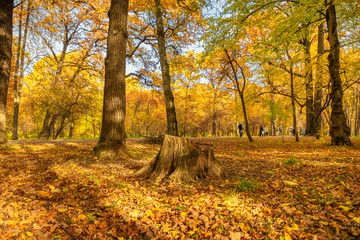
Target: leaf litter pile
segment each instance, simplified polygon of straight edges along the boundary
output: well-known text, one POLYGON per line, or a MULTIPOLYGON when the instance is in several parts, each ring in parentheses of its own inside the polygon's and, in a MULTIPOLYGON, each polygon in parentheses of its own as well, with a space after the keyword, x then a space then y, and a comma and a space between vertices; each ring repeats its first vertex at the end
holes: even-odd
POLYGON ((327 145, 324 141, 316 141, 312 138, 302 138, 300 143, 295 143, 292 138, 281 138, 275 137, 257 138, 255 143, 250 143, 244 138, 232 138, 192 138, 194 142, 212 145, 216 156, 223 165, 227 173, 226 179, 209 179, 190 182, 174 182, 169 180, 157 183, 134 177, 133 173, 153 159, 160 148, 160 144, 132 139, 127 141, 128 153, 120 159, 99 159, 91 155, 91 150, 95 145, 96 141, 18 141, 0 149, 0 239, 232 239, 280 239, 284 240, 297 239, 360 239, 360 139, 352 139, 353 147, 336 147, 327 145))

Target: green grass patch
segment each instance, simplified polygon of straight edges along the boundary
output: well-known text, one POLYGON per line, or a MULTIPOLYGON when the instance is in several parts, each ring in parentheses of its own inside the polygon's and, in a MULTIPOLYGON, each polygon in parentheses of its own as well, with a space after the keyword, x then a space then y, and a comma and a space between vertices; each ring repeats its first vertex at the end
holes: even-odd
POLYGON ((252 192, 256 191, 259 187, 259 184, 257 182, 249 180, 244 179, 240 179, 239 183, 238 183, 234 186, 233 190, 237 192, 252 192))
POLYGON ((298 160, 293 156, 291 156, 290 159, 284 161, 283 163, 287 165, 293 165, 301 162, 298 160))

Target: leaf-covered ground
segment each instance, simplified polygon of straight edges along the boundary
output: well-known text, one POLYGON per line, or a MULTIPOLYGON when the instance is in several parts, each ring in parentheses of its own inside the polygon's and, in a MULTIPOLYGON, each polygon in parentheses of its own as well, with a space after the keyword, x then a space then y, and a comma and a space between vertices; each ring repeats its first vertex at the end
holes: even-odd
POLYGON ((295 143, 292 138, 265 137, 256 139, 256 143, 250 143, 244 138, 193 138, 195 142, 213 145, 215 155, 222 163, 228 174, 227 179, 219 180, 210 179, 185 183, 177 183, 168 181, 153 183, 131 176, 134 172, 153 158, 161 145, 145 141, 131 139, 126 142, 130 153, 119 160, 103 160, 93 157, 90 153, 96 141, 18 141, 0 149, 0 239, 232 239, 358 239, 360 235, 360 139, 352 139, 353 147, 336 147, 327 145, 326 141, 316 141, 312 138, 301 138, 301 143, 295 143))

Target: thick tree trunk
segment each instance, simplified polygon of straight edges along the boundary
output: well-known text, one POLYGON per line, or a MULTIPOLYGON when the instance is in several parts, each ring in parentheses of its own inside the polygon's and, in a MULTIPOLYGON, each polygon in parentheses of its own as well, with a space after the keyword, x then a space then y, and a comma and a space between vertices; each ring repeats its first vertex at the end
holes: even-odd
POLYGON ((331 123, 332 121, 330 132, 332 145, 351 145, 350 137, 350 130, 346 123, 346 120, 343 109, 343 95, 341 78, 339 72, 340 65, 339 61, 340 55, 340 44, 338 38, 337 32, 336 11, 335 6, 331 0, 328 7, 326 10, 326 17, 328 32, 328 38, 330 45, 330 52, 328 57, 329 65, 329 69, 331 85, 331 92, 330 94, 332 111, 331 114, 331 123))
POLYGON ((8 87, 10 78, 11 68, 11 63, 12 53, 11 49, 12 45, 12 28, 13 8, 14 4, 13 0, 0 0, 0 46, 0 144, 6 144, 8 140, 7 141, 6 134, 6 107, 8 87))
POLYGON ((318 27, 318 47, 317 58, 316 79, 315 87, 314 106, 314 122, 316 138, 318 139, 320 138, 321 128, 321 118, 322 93, 324 73, 323 68, 324 70, 324 52, 325 54, 324 47, 324 23, 322 22, 318 27))
POLYGON ((43 123, 42 130, 39 135, 38 138, 38 139, 43 138, 49 138, 51 134, 51 130, 49 125, 50 123, 51 118, 52 116, 49 110, 47 110, 45 115, 43 123))
POLYGON ((150 164, 139 171, 138 176, 144 176, 155 181, 160 181, 165 178, 170 178, 178 180, 187 181, 193 180, 199 178, 206 178, 208 177, 213 178, 224 177, 225 173, 220 164, 214 156, 212 149, 203 149, 198 145, 192 143, 186 139, 175 136, 165 135, 161 149, 155 158, 150 164))
POLYGON ((306 98, 306 135, 310 135, 311 136, 315 135, 314 116, 314 97, 313 76, 312 71, 311 58, 310 49, 311 45, 310 41, 306 38, 304 39, 305 53, 305 76, 306 98))
MULTIPOLYGON (((27 11, 26 15, 24 35, 23 39, 21 44, 21 30, 22 24, 20 24, 19 29, 19 40, 20 44, 19 45, 20 49, 18 49, 18 58, 20 58, 20 64, 18 69, 20 69, 20 74, 19 81, 17 84, 17 75, 15 76, 14 87, 14 105, 13 126, 13 140, 17 140, 18 138, 18 126, 19 112, 22 89, 25 67, 25 53, 27 38, 28 29, 29 25, 31 9, 31 1, 28 1, 27 11)), ((16 70, 16 75, 18 71, 19 70, 16 70)))
POLYGON ((169 67, 166 54, 166 41, 164 28, 163 19, 162 6, 160 0, 155 0, 156 16, 157 33, 158 47, 162 76, 163 84, 164 97, 165 101, 167 118, 167 134, 175 136, 178 136, 178 130, 176 114, 174 99, 171 87, 171 79, 170 74, 169 67))
POLYGON ((127 31, 127 20, 129 0, 112 0, 109 12, 109 27, 107 47, 107 55, 105 61, 105 75, 104 98, 103 108, 102 127, 99 142, 93 151, 96 156, 103 157, 113 157, 124 151, 126 147, 125 139, 126 135, 125 130, 126 89, 125 80, 126 53, 127 31))

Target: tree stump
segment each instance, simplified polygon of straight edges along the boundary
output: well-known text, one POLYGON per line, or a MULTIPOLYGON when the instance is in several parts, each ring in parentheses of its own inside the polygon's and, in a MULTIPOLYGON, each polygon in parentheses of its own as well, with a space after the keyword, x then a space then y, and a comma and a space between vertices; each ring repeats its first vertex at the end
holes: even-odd
POLYGON ((171 178, 184 181, 187 181, 196 179, 209 177, 214 178, 224 177, 225 173, 220 164, 215 157, 212 149, 203 149, 198 145, 194 144, 183 138, 169 135, 165 135, 161 149, 153 161, 138 172, 138 176, 144 176, 154 181, 160 181, 165 178, 171 178))

